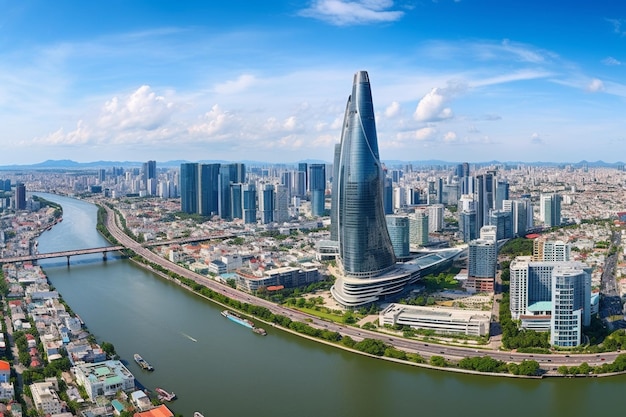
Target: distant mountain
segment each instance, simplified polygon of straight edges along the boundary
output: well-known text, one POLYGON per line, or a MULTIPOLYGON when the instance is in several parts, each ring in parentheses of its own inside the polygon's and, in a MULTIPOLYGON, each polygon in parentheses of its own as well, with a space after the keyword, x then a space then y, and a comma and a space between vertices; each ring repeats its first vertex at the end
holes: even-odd
MULTIPOLYGON (((65 159, 66 160, 47 160, 40 163, 28 165, 10 165, 0 166, 0 170, 59 170, 104 169, 112 167, 134 168, 141 167, 144 162, 134 161, 96 161, 83 163, 65 159)), ((502 166, 511 167, 519 165, 546 167, 562 167, 571 166, 577 168, 585 166, 592 168, 606 167, 613 168, 624 166, 625 162, 608 163, 600 160, 592 162, 585 161, 575 162, 547 162, 537 161, 533 162, 513 161, 501 162, 503 161, 495 161, 475 162, 470 163, 471 166, 502 166)), ((397 167, 403 167, 409 164, 420 167, 451 167, 461 163, 457 161, 429 160, 416 161, 384 160, 383 162, 388 168, 397 167)), ((316 163, 327 164, 327 161, 312 159, 307 159, 294 162, 274 163, 248 160, 240 161, 248 166, 268 166, 272 165, 295 166, 299 163, 315 164, 316 163)), ((157 161, 157 167, 178 167, 183 163, 191 162, 186 160, 171 160, 163 162, 157 161)), ((234 161, 216 160, 202 160, 198 163, 230 163, 234 161)))

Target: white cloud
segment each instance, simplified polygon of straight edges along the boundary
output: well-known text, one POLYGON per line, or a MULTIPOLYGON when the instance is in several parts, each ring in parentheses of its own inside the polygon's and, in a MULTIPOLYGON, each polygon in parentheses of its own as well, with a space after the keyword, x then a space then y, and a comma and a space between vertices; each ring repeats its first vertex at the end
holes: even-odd
POLYGON ((626 21, 622 19, 605 19, 610 23, 611 23, 613 27, 614 33, 624 36, 626 33, 623 29, 622 25, 626 21))
POLYGON ((396 116, 400 113, 401 108, 399 103, 397 101, 393 101, 385 110, 384 113, 387 118, 392 118, 396 116))
POLYGON ((592 92, 600 92, 605 90, 604 84, 601 80, 593 78, 587 86, 587 91, 592 92))
POLYGON ((387 10, 393 7, 393 0, 356 0, 352 1, 340 0, 313 0, 310 7, 301 10, 299 14, 305 17, 309 17, 325 21, 328 23, 339 26, 366 24, 397 21, 403 17, 404 12, 396 10, 387 10))
POLYGON ((457 141, 457 136, 455 132, 450 131, 445 134, 443 138, 444 142, 448 143, 452 143, 457 141))
POLYGON ((419 141, 426 141, 432 139, 433 139, 437 132, 437 129, 433 127, 427 127, 419 129, 418 130, 414 132, 414 138, 419 141))
POLYGON ((198 134, 211 136, 223 134, 228 126, 236 120, 233 114, 224 111, 216 104, 214 104, 210 111, 203 115, 201 122, 193 125, 188 128, 188 132, 192 134, 198 134))
POLYGON ((543 139, 539 136, 539 134, 535 132, 531 136, 531 144, 538 145, 540 145, 544 143, 543 139))
POLYGON ((79 120, 75 129, 65 134, 63 127, 54 132, 44 137, 34 139, 33 142, 38 145, 50 146, 51 145, 83 145, 88 143, 92 136, 91 130, 86 126, 82 120, 79 120))
POLYGON ((610 56, 601 61, 603 62, 602 63, 608 66, 619 66, 622 64, 621 61, 620 61, 613 57, 610 56))
POLYGON ((97 123, 100 128, 116 131, 131 129, 136 129, 153 130, 166 123, 175 110, 175 106, 172 102, 168 102, 163 96, 157 96, 148 85, 142 86, 129 96, 121 99, 116 97, 106 102, 102 109, 99 119, 97 123))
POLYGON ((242 74, 235 80, 231 80, 221 83, 219 83, 214 86, 214 91, 219 94, 235 94, 240 93, 246 90, 251 86, 254 85, 257 80, 253 75, 247 74, 242 74))
POLYGON ((442 120, 451 118, 453 115, 452 111, 449 107, 445 107, 450 98, 447 93, 446 89, 434 88, 420 100, 414 113, 414 117, 417 121, 424 122, 429 122, 442 120))

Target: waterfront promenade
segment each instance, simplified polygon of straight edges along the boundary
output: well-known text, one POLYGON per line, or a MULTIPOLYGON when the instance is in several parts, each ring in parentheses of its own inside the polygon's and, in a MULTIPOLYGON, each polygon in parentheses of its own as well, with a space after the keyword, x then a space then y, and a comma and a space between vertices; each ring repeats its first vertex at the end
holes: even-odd
POLYGON ((380 339, 396 348, 411 353, 417 353, 427 359, 433 356, 441 356, 454 362, 467 357, 478 357, 488 356, 500 361, 512 363, 520 363, 525 360, 532 360, 537 361, 543 370, 552 373, 559 366, 575 366, 585 362, 592 366, 599 366, 605 363, 614 361, 619 352, 608 352, 596 354, 529 354, 469 347, 445 345, 419 341, 406 338, 339 324, 278 305, 268 301, 240 291, 184 268, 165 259, 151 251, 125 234, 119 226, 116 213, 109 207, 103 206, 107 212, 107 228, 113 237, 122 245, 132 250, 138 255, 150 262, 158 265, 232 299, 266 308, 274 314, 283 315, 295 321, 305 322, 310 325, 319 329, 339 332, 343 336, 349 336, 357 341, 367 338, 380 339))

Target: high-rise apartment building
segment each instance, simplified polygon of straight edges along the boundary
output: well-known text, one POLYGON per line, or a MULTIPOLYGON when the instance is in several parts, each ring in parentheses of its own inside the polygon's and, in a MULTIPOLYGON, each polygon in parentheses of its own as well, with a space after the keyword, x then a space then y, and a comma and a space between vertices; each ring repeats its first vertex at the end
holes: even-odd
POLYGON ((385 297, 400 293, 405 285, 416 280, 419 276, 419 269, 410 270, 406 267, 396 266, 396 259, 385 219, 383 203, 383 188, 384 174, 379 154, 372 97, 368 73, 361 71, 355 74, 351 95, 348 100, 341 138, 341 145, 337 175, 334 179, 333 192, 338 192, 336 218, 339 245, 338 276, 331 291, 336 300, 345 306, 354 307, 368 304, 385 297))
POLYGON ((557 193, 553 193, 551 194, 542 194, 540 197, 540 217, 544 224, 548 227, 561 226, 561 196, 557 193))
POLYGON ((533 254, 532 261, 567 261, 571 260, 571 246, 570 244, 560 240, 548 240, 544 238, 538 238, 533 241, 533 254))

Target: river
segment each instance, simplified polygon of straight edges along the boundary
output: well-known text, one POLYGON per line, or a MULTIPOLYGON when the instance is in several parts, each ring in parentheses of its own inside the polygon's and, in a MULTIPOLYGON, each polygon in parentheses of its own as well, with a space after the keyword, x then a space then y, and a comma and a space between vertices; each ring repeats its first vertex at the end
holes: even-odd
MULTIPOLYGON (((219 307, 139 267, 127 260, 111 256, 103 263, 101 254, 72 258, 69 268, 65 259, 40 261, 50 281, 98 340, 111 342, 140 384, 149 389, 161 387, 176 393, 179 399, 167 405, 176 413, 191 417, 194 411, 200 411, 206 416, 234 417, 249 416, 271 417, 314 416, 367 417, 381 416, 428 415, 472 417, 503 414, 509 417, 526 417, 530 415, 579 416, 617 409, 626 377, 528 380, 466 375, 393 364, 382 360, 367 358, 303 339, 267 326, 268 334, 265 338, 222 317, 219 307), (141 370, 132 359, 134 353, 139 353, 156 368, 150 373, 141 370)), ((48 252, 109 245, 95 230, 97 208, 86 202, 54 195, 37 194, 63 206, 63 221, 39 237, 39 252, 48 252)))

